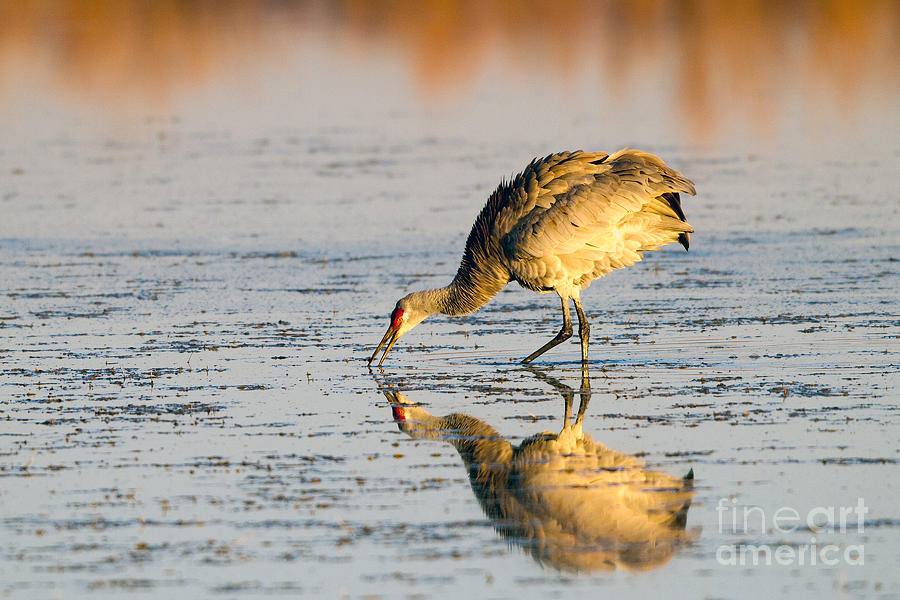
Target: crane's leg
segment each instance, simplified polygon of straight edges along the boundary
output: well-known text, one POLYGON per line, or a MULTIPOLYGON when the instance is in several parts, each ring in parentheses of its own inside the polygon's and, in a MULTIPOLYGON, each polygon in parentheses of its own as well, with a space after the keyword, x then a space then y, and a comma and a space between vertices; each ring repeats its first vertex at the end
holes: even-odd
POLYGON ((579 321, 579 335, 581 343, 582 357, 582 363, 585 364, 588 362, 588 344, 590 332, 590 324, 584 311, 582 305, 579 294, 573 297, 579 321))
POLYGON ((547 343, 524 359, 522 363, 528 363, 552 348, 569 339, 572 335, 573 331, 568 302, 568 297, 561 296, 563 316, 563 324, 562 328, 556 336, 547 343))

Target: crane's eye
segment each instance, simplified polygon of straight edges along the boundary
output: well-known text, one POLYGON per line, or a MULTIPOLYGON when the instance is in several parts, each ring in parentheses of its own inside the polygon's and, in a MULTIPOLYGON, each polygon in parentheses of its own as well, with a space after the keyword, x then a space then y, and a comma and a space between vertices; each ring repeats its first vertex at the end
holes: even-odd
POLYGON ((402 310, 398 308, 395 308, 391 315, 391 322, 393 328, 399 328, 404 314, 402 310))

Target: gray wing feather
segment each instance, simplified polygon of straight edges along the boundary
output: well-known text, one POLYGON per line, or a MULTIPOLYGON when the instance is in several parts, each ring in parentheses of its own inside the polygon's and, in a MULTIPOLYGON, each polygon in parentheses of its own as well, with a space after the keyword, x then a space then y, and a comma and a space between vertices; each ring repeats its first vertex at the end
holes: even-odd
POLYGON ((582 262, 610 258, 610 266, 617 268, 641 259, 638 250, 654 247, 673 241, 670 234, 661 236, 656 230, 673 232, 688 232, 693 231, 666 202, 658 199, 665 193, 695 193, 693 184, 653 155, 626 149, 611 156, 586 154, 581 152, 554 155, 545 160, 547 164, 532 163, 521 198, 517 221, 503 237, 501 244, 508 259, 513 261, 578 254, 576 264, 571 265, 576 272, 587 266, 582 262), (622 233, 638 233, 641 228, 649 230, 641 241, 641 235, 632 235, 629 243, 623 243, 622 233), (612 252, 622 256, 607 256, 612 252))

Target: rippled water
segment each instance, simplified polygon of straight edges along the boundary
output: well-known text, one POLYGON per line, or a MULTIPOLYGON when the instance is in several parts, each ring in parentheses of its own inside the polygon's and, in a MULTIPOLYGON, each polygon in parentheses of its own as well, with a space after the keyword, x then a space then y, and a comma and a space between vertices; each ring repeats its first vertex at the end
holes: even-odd
MULTIPOLYGON (((484 513, 462 458, 446 439, 418 439, 401 432, 385 391, 396 392, 436 416, 462 412, 490 425, 514 446, 543 431, 561 431, 566 388, 579 397, 581 374, 577 342, 560 345, 527 370, 517 361, 554 335, 559 326, 558 301, 510 285, 482 310, 465 318, 432 317, 398 343, 381 371, 364 366, 398 297, 414 289, 444 284, 453 276, 468 228, 491 189, 534 156, 569 146, 608 150, 636 141, 624 133, 642 114, 636 103, 608 127, 580 105, 569 114, 537 119, 532 130, 503 115, 504 96, 480 88, 453 107, 436 108, 414 98, 387 103, 380 87, 372 103, 344 98, 314 117, 300 105, 263 118, 241 106, 203 116, 198 99, 112 130, 75 110, 27 111, 0 145, 0 278, 0 594, 15 597, 115 595, 136 591, 187 597, 222 595, 561 597, 596 593, 637 598, 680 591, 702 597, 833 596, 891 597, 899 594, 900 517, 897 513, 899 314, 897 310, 900 209, 893 176, 900 166, 899 135, 873 140, 838 123, 823 143, 758 143, 731 136, 712 142, 684 141, 670 129, 640 144, 695 180, 699 194, 684 205, 695 232, 689 254, 671 246, 593 284, 583 297, 593 326, 585 432, 613 451, 637 457, 651 470, 679 478, 692 467, 695 477, 684 542, 654 564, 539 561, 528 536, 503 537, 503 525, 484 513), (801 521, 817 508, 848 509, 844 533, 795 523, 779 532, 772 517, 796 511, 801 521), (730 555, 749 545, 795 555, 783 565, 728 565, 730 555), (868 512, 856 520, 860 498, 868 512)), ((557 99, 556 92, 526 101, 546 116, 557 99)), ((896 132, 896 109, 880 108, 887 132, 896 132)), ((279 71, 261 79, 278 90, 279 71)), ((404 90, 401 75, 386 79, 404 90)))

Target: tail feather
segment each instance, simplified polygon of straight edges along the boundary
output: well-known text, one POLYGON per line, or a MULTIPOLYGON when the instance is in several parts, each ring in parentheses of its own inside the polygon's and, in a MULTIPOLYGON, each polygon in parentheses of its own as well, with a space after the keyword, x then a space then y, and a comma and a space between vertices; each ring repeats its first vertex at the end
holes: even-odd
MULTIPOLYGON (((676 192, 662 193, 662 197, 677 215, 681 221, 686 222, 686 217, 681 206, 680 195, 676 192)), ((690 234, 686 232, 678 235, 678 240, 687 252, 689 250, 690 240, 690 234)))

